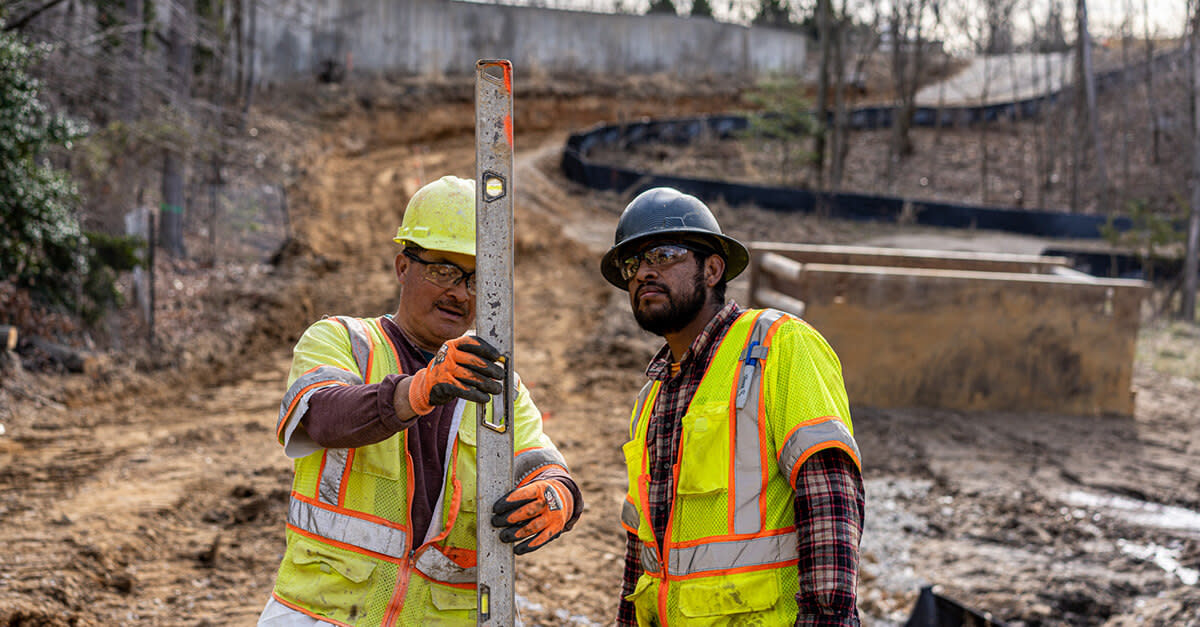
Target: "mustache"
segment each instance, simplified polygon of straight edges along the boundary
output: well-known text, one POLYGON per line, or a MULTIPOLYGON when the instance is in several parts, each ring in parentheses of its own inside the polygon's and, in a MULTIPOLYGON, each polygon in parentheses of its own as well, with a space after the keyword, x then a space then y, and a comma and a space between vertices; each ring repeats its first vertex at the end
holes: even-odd
POLYGON ((460 315, 467 315, 467 307, 463 304, 457 301, 450 299, 443 299, 435 301, 434 306, 440 308, 449 310, 460 315))

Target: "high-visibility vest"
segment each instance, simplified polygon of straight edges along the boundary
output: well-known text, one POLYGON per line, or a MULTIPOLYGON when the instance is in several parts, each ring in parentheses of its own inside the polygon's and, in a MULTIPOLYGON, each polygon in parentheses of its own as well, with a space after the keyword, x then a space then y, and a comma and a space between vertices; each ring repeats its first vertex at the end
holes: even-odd
POLYGON ((847 452, 860 467, 839 361, 825 340, 804 322, 780 311, 748 310, 738 317, 724 336, 684 416, 674 475, 674 491, 665 538, 656 538, 648 516, 648 424, 662 381, 652 381, 642 389, 631 418, 630 439, 623 448, 628 470, 628 494, 622 514, 622 526, 639 537, 642 574, 628 600, 635 605, 639 625, 793 625, 797 614, 798 553, 793 504, 796 475, 804 461, 818 451, 836 447, 847 452))
MULTIPOLYGON (((427 538, 412 538, 408 515, 411 508, 413 467, 404 431, 375 444, 352 449, 321 449, 296 460, 286 528, 287 546, 273 593, 275 599, 295 611, 334 624, 363 626, 398 625, 474 625, 476 621, 476 524, 475 403, 461 401, 455 406, 442 489, 427 538)), ((327 386, 375 383, 401 370, 395 348, 380 325, 380 319, 327 318, 312 325, 296 345, 288 389, 282 402, 277 430, 280 439, 306 409, 312 393, 327 386)), ((567 466, 541 427, 541 416, 518 377, 514 411, 516 447, 514 478, 517 484, 549 465, 567 466)))

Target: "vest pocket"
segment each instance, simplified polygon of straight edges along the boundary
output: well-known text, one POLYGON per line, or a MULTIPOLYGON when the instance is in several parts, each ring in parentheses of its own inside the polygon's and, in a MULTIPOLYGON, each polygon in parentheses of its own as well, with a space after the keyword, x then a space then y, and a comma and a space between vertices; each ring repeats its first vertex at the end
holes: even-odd
POLYGON ((678 582, 680 613, 689 618, 706 619, 688 623, 696 625, 718 625, 738 623, 748 617, 737 615, 771 610, 779 600, 779 583, 775 569, 756 572, 711 577, 695 580, 678 582))
POLYGON ((465 589, 429 583, 431 602, 431 607, 422 621, 422 625, 474 625, 476 621, 476 592, 474 588, 465 589))
POLYGON ((283 598, 294 602, 316 613, 342 622, 353 623, 361 614, 373 585, 372 575, 376 567, 375 561, 352 552, 321 544, 299 535, 293 535, 287 554, 288 558, 283 560, 277 580, 276 591, 283 598))
POLYGON ((355 453, 352 466, 353 471, 360 472, 398 482, 406 477, 406 471, 405 456, 400 447, 403 438, 398 435, 394 435, 380 442, 355 449, 355 453))
POLYGON ((657 579, 644 574, 639 577, 634 591, 624 598, 628 601, 633 603, 639 625, 657 624, 658 620, 657 615, 657 579))
POLYGON ((728 482, 730 447, 728 405, 715 403, 691 408, 683 418, 682 452, 677 490, 680 495, 699 495, 728 490, 728 482))

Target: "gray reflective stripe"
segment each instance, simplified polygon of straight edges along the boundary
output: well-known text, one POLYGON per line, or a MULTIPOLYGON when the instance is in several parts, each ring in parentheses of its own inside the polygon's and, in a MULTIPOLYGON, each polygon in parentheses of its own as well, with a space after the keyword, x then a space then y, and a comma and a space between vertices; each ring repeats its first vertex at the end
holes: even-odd
POLYGON ((292 526, 323 538, 357 547, 396 558, 405 558, 407 549, 407 537, 404 531, 338 512, 325 509, 293 497, 290 502, 287 522, 292 526))
POLYGON ((338 316, 334 318, 347 328, 354 357, 360 373, 365 380, 368 376, 370 355, 372 343, 365 324, 359 319, 346 316, 338 316))
POLYGON ((638 529, 640 524, 640 514, 636 505, 632 502, 626 499, 622 508, 621 519, 624 524, 630 528, 634 529, 638 529))
POLYGON ((345 472, 348 456, 348 449, 327 449, 325 453, 324 466, 319 480, 317 497, 321 502, 336 506, 339 505, 339 496, 342 478, 345 472))
POLYGON ((735 406, 739 409, 744 407, 750 396, 750 387, 754 379, 755 367, 755 361, 765 359, 767 350, 763 343, 770 328, 778 319, 786 314, 776 309, 765 309, 756 319, 747 343, 747 351, 741 356, 744 366, 738 380, 735 406))
POLYGON ((477 579, 477 572, 475 567, 465 568, 458 565, 446 556, 434 546, 429 546, 421 552, 414 565, 417 570, 436 581, 453 584, 475 583, 477 579))
POLYGON ((857 445, 849 429, 842 420, 836 417, 830 417, 823 421, 799 427, 790 435, 780 450, 779 459, 780 472, 790 480, 795 467, 800 463, 805 452, 814 447, 838 442, 851 450, 857 464, 861 458, 857 445))
POLYGON ((759 399, 764 362, 768 348, 764 343, 770 327, 785 314, 775 309, 766 309, 757 317, 749 335, 747 349, 741 357, 742 367, 739 377, 736 408, 736 447, 733 457, 733 475, 734 509, 733 534, 753 534, 759 532, 762 524, 759 501, 761 495, 763 470, 762 457, 763 444, 759 440, 759 399))
POLYGON ((778 535, 741 540, 716 542, 687 547, 671 548, 668 554, 668 574, 674 576, 682 576, 711 571, 720 571, 771 564, 797 559, 798 547, 796 534, 790 531, 778 535))
POLYGON ((643 568, 647 572, 658 572, 660 569, 660 563, 655 548, 645 542, 641 542, 640 556, 643 568))
POLYGON ((518 485, 525 479, 542 468, 549 465, 561 465, 565 470, 567 466, 564 457, 554 448, 536 448, 522 452, 515 457, 513 467, 515 481, 518 485))
POLYGON ((289 417, 288 410, 299 395, 304 392, 291 415, 296 417, 303 416, 308 407, 308 400, 312 393, 324 386, 314 387, 304 393, 305 388, 324 382, 331 384, 340 383, 355 385, 364 383, 362 378, 348 371, 332 366, 321 366, 298 378, 288 389, 281 402, 277 427, 277 432, 283 426, 283 422, 289 417))
POLYGON ((644 406, 651 391, 654 385, 654 381, 652 380, 647 382, 639 392, 631 422, 630 439, 636 438, 637 433, 638 423, 644 411, 644 406))

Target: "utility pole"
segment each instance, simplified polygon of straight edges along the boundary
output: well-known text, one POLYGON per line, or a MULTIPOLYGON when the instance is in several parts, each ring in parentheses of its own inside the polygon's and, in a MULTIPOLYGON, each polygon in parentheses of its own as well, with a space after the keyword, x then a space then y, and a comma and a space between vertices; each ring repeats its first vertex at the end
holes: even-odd
POLYGON ((501 541, 498 530, 491 525, 491 505, 508 493, 512 486, 515 427, 513 420, 514 385, 513 284, 513 177, 512 65, 508 60, 478 60, 476 68, 476 241, 477 313, 476 324, 478 335, 498 349, 504 361, 505 377, 503 393, 493 396, 492 402, 479 407, 476 424, 477 456, 477 624, 481 626, 510 627, 515 624, 515 559, 512 545, 501 541))

